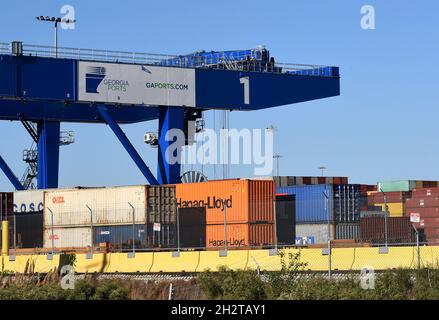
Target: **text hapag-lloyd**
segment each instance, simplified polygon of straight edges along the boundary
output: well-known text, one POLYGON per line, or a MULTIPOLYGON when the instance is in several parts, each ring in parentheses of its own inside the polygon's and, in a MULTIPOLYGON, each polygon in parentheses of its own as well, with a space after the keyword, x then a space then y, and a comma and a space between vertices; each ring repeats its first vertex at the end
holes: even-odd
POLYGON ((231 198, 226 199, 208 196, 206 200, 202 200, 184 201, 180 198, 178 203, 176 204, 181 208, 201 207, 205 207, 208 209, 219 209, 223 211, 227 208, 232 208, 232 196, 229 197, 231 198))

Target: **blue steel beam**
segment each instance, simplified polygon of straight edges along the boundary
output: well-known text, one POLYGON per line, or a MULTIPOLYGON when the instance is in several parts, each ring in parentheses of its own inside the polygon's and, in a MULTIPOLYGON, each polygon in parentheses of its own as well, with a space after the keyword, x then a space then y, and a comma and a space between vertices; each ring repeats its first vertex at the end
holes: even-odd
POLYGON ((59 162, 59 154, 60 126, 60 122, 41 121, 37 123, 38 140, 37 147, 37 185, 38 189, 57 188, 58 186, 59 162))
POLYGON ((24 188, 18 179, 14 174, 3 158, 0 155, 0 167, 5 174, 16 190, 24 190, 24 188))
POLYGON ((159 184, 157 180, 153 175, 150 170, 144 162, 122 130, 109 113, 106 107, 99 106, 97 109, 102 118, 109 126, 121 143, 136 164, 142 173, 151 185, 155 185, 159 184))
POLYGON ((168 148, 176 142, 177 136, 171 142, 166 136, 170 129, 178 129, 183 131, 185 123, 184 108, 176 107, 161 107, 159 110, 159 128, 158 151, 157 176, 160 184, 169 184, 180 183, 180 164, 181 160, 178 156, 180 155, 182 145, 184 145, 184 140, 179 142, 181 142, 181 146, 176 146, 176 148, 168 148), (170 156, 177 160, 175 163, 169 163, 170 156), (168 154, 171 150, 174 154, 168 154))

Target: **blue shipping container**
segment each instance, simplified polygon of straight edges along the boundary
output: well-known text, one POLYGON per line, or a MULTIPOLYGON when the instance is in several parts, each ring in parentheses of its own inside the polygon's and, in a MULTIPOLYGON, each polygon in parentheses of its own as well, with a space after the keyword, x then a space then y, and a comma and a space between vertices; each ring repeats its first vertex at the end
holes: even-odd
MULTIPOLYGON (((110 243, 114 246, 122 248, 132 246, 133 232, 133 225, 119 225, 115 226, 100 226, 94 228, 94 243, 96 244, 105 242, 110 243)), ((135 244, 145 248, 146 244, 145 225, 134 225, 134 234, 135 244)))
POLYGON ((275 191, 279 194, 295 195, 296 199, 296 223, 320 223, 328 221, 328 214, 331 221, 333 220, 333 185, 304 185, 302 186, 298 186, 278 187, 275 191), (326 210, 326 201, 325 193, 328 197, 328 210, 326 210))

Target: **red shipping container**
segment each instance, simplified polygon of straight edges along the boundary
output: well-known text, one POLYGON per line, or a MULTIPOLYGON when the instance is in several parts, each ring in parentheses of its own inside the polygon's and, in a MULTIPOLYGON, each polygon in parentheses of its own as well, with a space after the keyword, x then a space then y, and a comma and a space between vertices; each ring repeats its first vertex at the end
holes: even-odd
MULTIPOLYGON (((410 192, 385 192, 387 204, 388 203, 399 203, 404 201, 410 196, 410 192)), ((368 196, 368 203, 369 205, 380 204, 384 203, 384 193, 378 192, 379 193, 375 193, 368 196)))
POLYGON ((7 216, 13 214, 13 193, 7 192, 0 192, 0 215, 2 220, 8 219, 7 218, 7 216))
POLYGON ((410 216, 411 213, 419 213, 421 216, 421 220, 422 218, 435 217, 439 217, 439 208, 434 208, 421 207, 417 208, 406 208, 406 215, 409 216, 410 216))
POLYGON ((407 199, 406 202, 406 208, 414 208, 425 207, 429 208, 434 207, 439 207, 439 197, 435 196, 433 197, 411 198, 407 199))
POLYGON ((412 190, 412 198, 426 197, 429 196, 439 196, 439 188, 416 188, 412 190))
MULTIPOLYGON (((388 243, 411 243, 415 241, 415 233, 409 217, 390 217, 387 219, 388 225, 388 243)), ((360 219, 360 238, 362 242, 369 242, 379 244, 385 243, 385 217, 365 217, 360 219)))

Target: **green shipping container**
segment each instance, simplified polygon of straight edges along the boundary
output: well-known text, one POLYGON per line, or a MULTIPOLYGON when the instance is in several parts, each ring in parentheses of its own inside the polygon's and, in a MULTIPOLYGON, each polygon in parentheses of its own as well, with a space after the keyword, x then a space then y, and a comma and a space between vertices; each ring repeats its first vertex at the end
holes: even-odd
POLYGON ((378 182, 378 192, 382 191, 383 192, 405 192, 410 191, 415 188, 417 187, 417 181, 413 180, 402 180, 398 181, 378 182))

